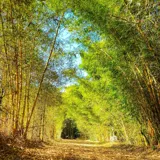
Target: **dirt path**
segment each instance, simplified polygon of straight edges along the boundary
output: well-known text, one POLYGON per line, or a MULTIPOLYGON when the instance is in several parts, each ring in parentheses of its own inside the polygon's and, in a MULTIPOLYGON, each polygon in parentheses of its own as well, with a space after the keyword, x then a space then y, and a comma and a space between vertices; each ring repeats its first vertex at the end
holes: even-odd
POLYGON ((51 146, 45 146, 41 148, 37 149, 38 148, 32 148, 25 149, 25 150, 21 155, 21 159, 24 160, 30 160, 28 159, 35 160, 160 160, 160 151, 156 150, 157 151, 150 150, 152 149, 147 149, 129 146, 121 145, 115 145, 111 147, 108 145, 102 145, 95 143, 84 141, 70 141, 64 140, 66 141, 58 142, 55 143, 51 146))

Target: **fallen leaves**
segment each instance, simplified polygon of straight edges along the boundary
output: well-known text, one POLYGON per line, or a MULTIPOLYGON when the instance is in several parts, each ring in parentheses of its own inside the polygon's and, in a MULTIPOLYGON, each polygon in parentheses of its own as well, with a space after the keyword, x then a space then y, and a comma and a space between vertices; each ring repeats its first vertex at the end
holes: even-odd
MULTIPOLYGON (((150 148, 137 147, 124 145, 114 145, 110 147, 111 144, 100 144, 92 142, 87 141, 67 140, 63 140, 59 142, 55 142, 51 145, 44 144, 39 147, 33 146, 35 147, 26 148, 22 151, 11 152, 8 154, 6 154, 7 159, 3 159, 6 160, 57 160, 159 160, 160 158, 160 152, 158 149, 154 151, 150 148)), ((0 152, 0 156, 1 154, 3 152, 0 152)))
POLYGON ((42 160, 46 159, 51 160, 102 160, 152 160, 152 159, 156 160, 160 159, 160 155, 159 152, 154 152, 153 150, 145 149, 141 147, 137 147, 122 145, 114 146, 110 147, 103 145, 95 143, 84 141, 69 140, 64 140, 60 142, 56 142, 51 146, 47 146, 47 144, 44 148, 34 149, 26 149, 23 155, 23 159, 25 160, 26 158, 42 160))

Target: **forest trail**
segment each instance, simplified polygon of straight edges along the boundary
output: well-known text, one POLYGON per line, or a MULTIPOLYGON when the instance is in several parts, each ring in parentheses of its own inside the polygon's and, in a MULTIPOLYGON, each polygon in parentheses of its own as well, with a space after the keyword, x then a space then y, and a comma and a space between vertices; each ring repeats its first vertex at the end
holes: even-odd
POLYGON ((46 145, 41 148, 28 148, 24 150, 25 151, 21 153, 21 159, 26 160, 32 159, 35 160, 159 160, 160 158, 160 152, 157 150, 153 151, 152 149, 147 149, 147 150, 141 147, 126 146, 126 145, 99 144, 95 142, 74 140, 63 140, 60 142, 54 142, 54 144, 49 146, 50 145, 46 145))

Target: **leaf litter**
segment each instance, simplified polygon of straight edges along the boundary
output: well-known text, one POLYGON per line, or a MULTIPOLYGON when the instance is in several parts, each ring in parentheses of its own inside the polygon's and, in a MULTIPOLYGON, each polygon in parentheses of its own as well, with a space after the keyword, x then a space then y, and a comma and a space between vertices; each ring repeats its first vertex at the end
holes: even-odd
POLYGON ((80 140, 62 140, 58 142, 53 142, 52 144, 48 144, 40 142, 31 142, 23 148, 9 146, 3 143, 0 147, 0 160, 159 160, 160 158, 160 149, 153 150, 152 148, 142 147, 137 147, 129 145, 107 143, 101 144, 97 142, 84 141, 80 140))

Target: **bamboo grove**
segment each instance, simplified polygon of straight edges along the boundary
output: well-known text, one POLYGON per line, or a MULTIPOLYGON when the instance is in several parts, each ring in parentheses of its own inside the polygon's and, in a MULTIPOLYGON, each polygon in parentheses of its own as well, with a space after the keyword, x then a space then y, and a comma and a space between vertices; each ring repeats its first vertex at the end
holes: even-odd
POLYGON ((73 119, 76 123, 82 137, 84 137, 96 140, 105 141, 114 130, 119 138, 129 143, 134 143, 139 144, 144 142, 147 145, 151 145, 158 144, 160 140, 160 42, 160 2, 157 0, 91 0, 65 0, 61 1, 57 0, 42 1, 38 0, 1 0, 0 3, 0 63, 1 106, 0 115, 1 131, 15 136, 19 134, 24 137, 32 138, 37 136, 41 139, 46 138, 60 138, 63 127, 63 122, 67 119, 73 119), (74 46, 78 46, 78 50, 67 51, 66 42, 62 42, 63 36, 74 46), (81 64, 76 66, 72 61, 77 61, 75 57, 79 57, 81 64), (64 31, 72 36, 68 38, 60 34, 64 31), (70 80, 73 83, 67 84, 66 80, 70 80))
MULTIPOLYGON (((51 71, 50 61, 53 61, 53 56, 52 54, 55 49, 55 45, 58 34, 60 28, 61 20, 57 24, 54 20, 50 21, 48 19, 55 15, 47 10, 45 13, 45 7, 41 2, 31 1, 2 1, 1 4, 1 93, 2 104, 1 111, 1 120, 2 128, 8 131, 5 132, 12 133, 16 136, 17 135, 22 135, 26 137, 29 129, 34 129, 37 124, 31 126, 31 128, 29 127, 35 110, 40 93, 41 92, 41 96, 48 92, 45 94, 52 96, 58 94, 58 90, 55 86, 50 84, 50 81, 56 82, 58 77, 54 68, 51 71), (54 34, 50 28, 55 29, 55 35, 49 38, 49 34, 54 34), (48 58, 43 55, 44 50, 49 53, 48 58), (51 27, 49 28, 48 22, 50 22, 51 27), (46 14, 45 18, 42 14, 46 14), (40 91, 43 90, 44 94, 40 91), (45 72, 46 74, 44 79, 45 72), (52 89, 51 91, 50 86, 52 89)), ((42 102, 44 106, 41 110, 40 116, 42 121, 39 125, 44 126, 44 120, 45 108, 48 100, 46 95, 45 100, 42 102)), ((43 130, 43 126, 39 128, 43 130)), ((48 96, 49 100, 51 98, 48 96)))

